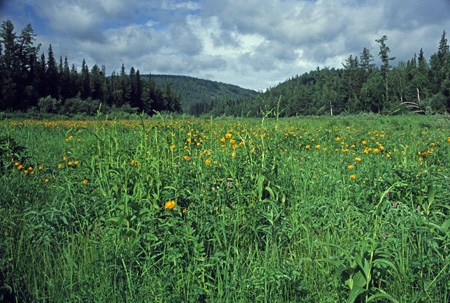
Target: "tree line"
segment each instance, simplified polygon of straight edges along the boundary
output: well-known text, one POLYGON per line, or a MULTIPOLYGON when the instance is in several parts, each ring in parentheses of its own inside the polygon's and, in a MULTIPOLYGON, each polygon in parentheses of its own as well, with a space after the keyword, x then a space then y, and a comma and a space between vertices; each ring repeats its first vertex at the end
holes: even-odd
POLYGON ((393 68, 392 63, 395 57, 391 56, 386 35, 376 40, 379 46, 378 55, 380 64, 375 64, 375 58, 367 47, 363 49, 359 56, 351 55, 342 63, 342 68, 320 68, 294 77, 276 86, 257 96, 242 102, 238 100, 225 100, 209 108, 210 112, 218 115, 249 116, 275 115, 280 116, 315 115, 327 115, 368 112, 388 114, 408 113, 412 112, 421 113, 439 113, 450 112, 450 55, 448 42, 444 31, 441 37, 437 51, 427 61, 422 49, 410 59, 406 61, 401 61, 393 68))
POLYGON ((186 99, 188 95, 194 101, 184 104, 185 110, 194 115, 206 114, 210 115, 253 116, 274 115, 279 116, 316 115, 370 112, 389 114, 413 112, 420 113, 439 113, 450 112, 450 52, 445 30, 442 34, 437 50, 427 61, 422 49, 409 60, 398 62, 396 66, 391 66, 395 57, 391 56, 387 35, 377 39, 379 64, 375 64, 375 58, 367 47, 360 54, 348 56, 340 68, 320 68, 294 77, 262 93, 252 96, 243 91, 229 92, 223 88, 216 88, 217 83, 211 83, 196 90, 196 85, 166 81, 163 86, 157 84, 153 77, 143 76, 133 67, 127 72, 123 63, 119 73, 114 72, 108 77, 104 66, 93 65, 90 69, 83 59, 80 72, 74 64, 70 65, 66 56, 56 60, 51 44, 46 53, 40 53, 40 45, 35 45, 36 36, 30 23, 18 35, 14 30, 14 25, 9 20, 2 23, 0 30, 0 111, 23 111, 36 110, 49 113, 60 113, 68 115, 80 113, 95 114, 100 105, 108 110, 118 108, 124 111, 152 113, 156 111, 182 112, 181 93, 186 99), (212 94, 211 89, 219 92, 220 97, 204 97, 212 94))
POLYGON ((93 114, 101 104, 106 107, 150 113, 157 111, 164 111, 177 112, 181 111, 180 97, 173 92, 169 84, 162 88, 156 85, 150 77, 141 78, 140 72, 133 67, 127 73, 122 63, 120 73, 112 72, 111 76, 106 75, 105 67, 96 65, 89 68, 84 59, 79 72, 75 64, 70 65, 67 58, 60 57, 58 62, 50 45, 46 54, 40 52, 40 45, 35 45, 36 35, 30 23, 18 34, 16 33, 12 22, 8 20, 2 23, 0 30, 0 111, 23 111, 34 109, 51 113, 74 114, 81 112, 93 114))

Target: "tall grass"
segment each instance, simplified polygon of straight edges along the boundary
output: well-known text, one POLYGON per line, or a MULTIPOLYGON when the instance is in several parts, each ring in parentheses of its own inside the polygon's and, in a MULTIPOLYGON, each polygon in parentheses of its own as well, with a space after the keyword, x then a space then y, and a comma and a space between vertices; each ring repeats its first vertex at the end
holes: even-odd
POLYGON ((180 120, 160 116, 155 118, 129 121, 38 121, 22 120, 0 122, 0 193, 0 300, 16 302, 448 302, 450 298, 449 194, 450 130, 447 120, 434 117, 347 117, 343 118, 180 120))

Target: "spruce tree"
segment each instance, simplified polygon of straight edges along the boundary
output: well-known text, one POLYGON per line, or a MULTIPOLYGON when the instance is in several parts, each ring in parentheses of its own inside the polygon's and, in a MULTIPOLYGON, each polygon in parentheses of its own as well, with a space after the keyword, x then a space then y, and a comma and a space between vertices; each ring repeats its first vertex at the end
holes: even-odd
POLYGON ((0 30, 0 42, 3 46, 2 62, 3 80, 1 91, 2 98, 0 101, 0 109, 4 110, 7 109, 14 109, 16 100, 17 89, 16 87, 17 71, 19 70, 19 66, 17 58, 17 37, 14 31, 14 24, 8 20, 3 22, 0 30))
POLYGON ((48 88, 48 94, 53 98, 58 99, 59 97, 59 76, 57 68, 56 62, 52 48, 52 44, 49 45, 47 63, 46 77, 48 88))
MULTIPOLYGON (((385 34, 382 38, 374 40, 380 44, 380 48, 379 55, 382 64, 380 69, 382 78, 383 78, 384 82, 385 89, 384 90, 384 104, 386 105, 389 101, 389 79, 388 75, 391 68, 390 61, 394 60, 396 58, 394 57, 389 57, 390 48, 386 45, 387 36, 385 34)), ((381 108, 383 107, 382 105, 381 108)))

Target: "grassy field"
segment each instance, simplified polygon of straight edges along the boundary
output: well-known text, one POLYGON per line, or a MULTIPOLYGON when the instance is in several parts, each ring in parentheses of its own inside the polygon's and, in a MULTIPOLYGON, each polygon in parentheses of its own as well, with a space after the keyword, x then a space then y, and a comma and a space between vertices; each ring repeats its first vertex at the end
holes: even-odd
POLYGON ((450 120, 443 116, 388 117, 366 115, 349 117, 273 119, 181 119, 159 116, 151 119, 76 121, 0 120, 0 301, 26 302, 423 302, 446 303, 450 301, 450 181, 450 120))

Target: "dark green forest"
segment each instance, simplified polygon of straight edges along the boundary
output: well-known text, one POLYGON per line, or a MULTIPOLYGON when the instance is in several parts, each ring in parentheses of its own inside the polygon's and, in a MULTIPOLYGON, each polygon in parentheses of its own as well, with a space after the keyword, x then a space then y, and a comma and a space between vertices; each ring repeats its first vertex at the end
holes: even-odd
POLYGON ((215 107, 211 113, 238 116, 269 116, 286 117, 302 115, 322 115, 351 114, 368 112, 386 114, 404 114, 409 113, 430 114, 450 112, 450 55, 448 42, 444 31, 439 42, 436 52, 427 60, 422 49, 405 62, 401 60, 394 68, 391 64, 396 59, 391 55, 386 36, 376 40, 379 46, 377 55, 381 64, 375 65, 375 56, 365 47, 359 55, 350 55, 343 63, 341 68, 320 68, 294 77, 278 85, 255 97, 242 102, 225 101, 222 105, 215 107))
POLYGON ((81 113, 94 116, 100 108, 104 112, 115 111, 152 114, 156 111, 183 112, 194 115, 233 116, 269 116, 286 117, 304 115, 331 115, 369 112, 385 114, 402 114, 411 112, 425 114, 450 112, 450 52, 445 30, 434 53, 427 59, 421 49, 408 60, 392 65, 396 57, 391 54, 387 35, 377 39, 379 47, 374 55, 365 47, 360 54, 350 55, 343 63, 341 68, 320 68, 294 77, 261 93, 222 83, 183 76, 142 75, 133 66, 127 71, 123 63, 119 73, 113 72, 108 76, 104 66, 95 65, 89 68, 84 60, 79 71, 75 63, 69 63, 67 57, 56 59, 51 46, 44 53, 39 45, 35 45, 36 35, 30 23, 17 35, 12 21, 4 21, 0 29, 0 111, 62 114, 70 116, 81 113))
POLYGON ((100 67, 96 65, 89 68, 83 59, 80 72, 74 63, 70 64, 67 58, 59 57, 59 61, 57 61, 50 44, 47 53, 40 53, 40 45, 35 45, 36 35, 31 25, 27 25, 18 35, 15 31, 13 23, 5 20, 0 27, 0 111, 27 111, 69 115, 83 113, 93 116, 101 106, 104 111, 118 109, 125 112, 143 112, 151 114, 155 111, 181 112, 180 97, 171 91, 170 84, 163 87, 157 86, 151 77, 142 78, 139 71, 131 67, 128 74, 123 63, 119 74, 114 72, 108 77, 104 66, 100 67))

